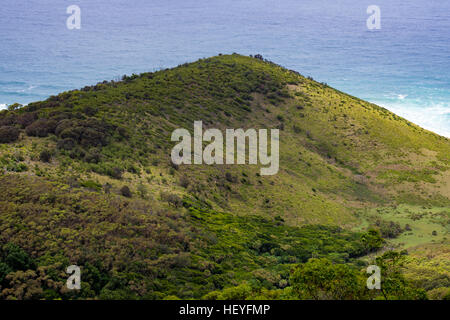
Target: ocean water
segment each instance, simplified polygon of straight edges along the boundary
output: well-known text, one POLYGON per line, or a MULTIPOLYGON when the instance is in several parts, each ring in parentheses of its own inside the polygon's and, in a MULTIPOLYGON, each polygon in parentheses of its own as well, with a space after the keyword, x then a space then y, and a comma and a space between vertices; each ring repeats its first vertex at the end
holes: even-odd
POLYGON ((118 79, 121 75, 157 70, 221 53, 261 54, 268 59, 341 90, 383 106, 429 130, 450 137, 450 1, 440 0, 277 0, 58 0, 1 0, 0 13, 0 109, 15 102, 26 104, 66 90, 78 88, 105 80, 118 79), (66 8, 71 5, 78 5, 81 10, 81 30, 68 30, 66 8), (381 11, 381 30, 367 30, 366 21, 369 16, 366 11, 369 5, 378 5, 381 11))

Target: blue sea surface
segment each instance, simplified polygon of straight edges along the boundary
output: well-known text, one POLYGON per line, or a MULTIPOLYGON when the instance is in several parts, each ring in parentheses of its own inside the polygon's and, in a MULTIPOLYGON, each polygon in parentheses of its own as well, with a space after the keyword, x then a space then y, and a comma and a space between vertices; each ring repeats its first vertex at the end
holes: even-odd
POLYGON ((124 74, 138 73, 170 67, 221 53, 261 54, 268 59, 348 93, 381 105, 429 130, 450 138, 450 1, 438 0, 358 0, 220 0, 6 0, 2 0, 0 8, 0 108, 15 102, 24 104, 43 99, 60 92, 118 78, 124 74), (381 30, 368 30, 366 25, 368 5, 379 5, 381 12, 381 30), (81 29, 70 30, 66 27, 67 9, 71 5, 78 5, 81 10, 81 29))

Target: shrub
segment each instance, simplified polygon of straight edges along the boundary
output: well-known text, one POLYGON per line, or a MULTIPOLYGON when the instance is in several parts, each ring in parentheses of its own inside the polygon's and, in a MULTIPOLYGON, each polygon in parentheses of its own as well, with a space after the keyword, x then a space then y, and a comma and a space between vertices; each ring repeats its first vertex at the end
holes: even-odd
POLYGON ((8 106, 8 110, 11 111, 17 110, 21 108, 22 107, 24 106, 18 103, 14 103, 14 104, 8 106))
POLYGON ((190 182, 189 178, 186 176, 182 176, 180 179, 179 183, 183 188, 187 188, 189 186, 190 182))
POLYGON ((83 113, 84 113, 89 116, 93 116, 97 113, 97 109, 93 108, 89 106, 87 106, 83 108, 83 113))
POLYGON ((12 115, 10 115, 5 117, 1 119, 0 120, 0 126, 11 126, 16 124, 17 123, 17 119, 16 116, 12 115))
POLYGON ((57 126, 57 122, 54 120, 43 119, 39 119, 31 124, 31 125, 27 126, 25 130, 28 136, 45 137, 49 135, 47 134, 54 133, 57 126))
POLYGON ((101 122, 95 119, 81 120, 70 120, 66 119, 61 121, 58 125, 55 130, 55 134, 64 139, 73 139, 77 143, 85 147, 99 147, 107 145, 107 140, 109 133, 112 128, 113 127, 104 122, 101 122))
POLYGON ((117 127, 116 131, 120 137, 125 138, 129 138, 129 137, 128 133, 126 129, 122 127, 117 127))
POLYGON ((91 128, 84 128, 80 136, 80 143, 81 145, 86 147, 93 146, 101 146, 106 145, 106 138, 104 133, 91 128))
POLYGON ((72 123, 72 121, 68 119, 63 119, 65 120, 60 121, 57 126, 55 130, 55 134, 58 136, 60 136, 63 131, 68 128, 71 127, 72 123))
MULTIPOLYGON (((78 142, 81 140, 81 136, 83 132, 83 127, 72 127, 70 126, 61 131, 59 135, 61 139, 68 139, 68 138, 72 139, 77 142, 78 142)), ((60 130, 60 128, 58 125, 57 129, 59 128, 60 130)))
POLYGON ((381 219, 377 219, 375 222, 375 226, 378 227, 378 228, 381 233, 382 237, 387 238, 395 238, 403 232, 403 230, 399 224, 395 222, 391 221, 385 221, 381 219))
POLYGON ((0 143, 8 143, 16 141, 19 138, 20 132, 17 128, 10 126, 2 126, 4 127, 0 127, 0 143))
POLYGON ((30 125, 37 120, 37 114, 35 113, 25 113, 17 117, 17 123, 23 128, 25 128, 30 125))
POLYGON ((91 180, 86 180, 88 181, 81 182, 81 184, 80 185, 86 188, 93 190, 100 191, 102 189, 102 185, 96 182, 91 180))
POLYGON ((84 159, 85 159, 86 162, 91 163, 98 163, 100 162, 101 156, 97 151, 93 151, 86 154, 84 159))
POLYGON ((109 169, 107 170, 107 174, 111 177, 115 179, 116 179, 120 180, 122 177, 122 173, 123 173, 122 169, 118 168, 119 167, 115 167, 111 169, 109 169))
POLYGON ((70 158, 75 159, 80 159, 84 158, 85 154, 86 153, 82 150, 76 148, 69 153, 70 158))
POLYGON ((237 182, 237 177, 233 176, 230 172, 227 172, 225 175, 225 177, 228 182, 235 183, 237 182))
POLYGON ((166 202, 170 205, 172 205, 178 208, 179 207, 181 207, 183 203, 182 199, 177 195, 166 192, 161 192, 160 197, 161 195, 161 200, 166 202))
POLYGON ((57 148, 59 149, 66 150, 71 150, 76 147, 76 142, 71 138, 67 138, 65 139, 59 140, 57 144, 57 148))
POLYGON ((13 244, 9 243, 3 248, 4 262, 14 270, 25 270, 32 269, 36 266, 33 260, 24 250, 17 246, 13 244))
POLYGON ((12 172, 16 172, 21 173, 19 172, 24 172, 28 171, 28 168, 26 164, 24 163, 12 163, 8 165, 7 164, 6 170, 12 172))
POLYGON ((140 169, 134 165, 130 163, 129 163, 126 168, 128 172, 135 174, 140 174, 140 169))
POLYGON ((47 162, 47 163, 51 161, 52 156, 51 152, 48 150, 44 150, 40 153, 39 159, 43 162, 47 162))
POLYGON ((334 264, 329 260, 324 258, 320 259, 312 258, 306 263, 298 265, 298 266, 291 275, 290 281, 294 292, 300 299, 328 300, 332 299, 337 300, 354 300, 362 296, 363 290, 364 278, 360 277, 357 271, 352 269, 348 265, 342 264, 334 264))
POLYGON ((0 262, 0 283, 2 283, 7 275, 12 272, 13 272, 12 268, 9 267, 6 263, 0 262))
POLYGON ((111 188, 112 190, 112 185, 108 183, 107 183, 103 185, 103 187, 105 194, 110 194, 111 188))
POLYGON ((141 198, 145 199, 147 198, 148 190, 146 186, 141 183, 137 186, 137 191, 138 193, 141 198))
POLYGON ((381 236, 381 234, 379 230, 374 229, 370 228, 366 233, 361 236, 361 242, 364 248, 365 252, 373 252, 381 248, 384 243, 384 239, 381 236))
POLYGON ((120 190, 121 195, 122 195, 126 197, 131 198, 132 196, 132 194, 128 186, 123 186, 120 190))
POLYGON ((442 300, 449 301, 450 299, 450 290, 448 290, 448 292, 443 296, 442 300))

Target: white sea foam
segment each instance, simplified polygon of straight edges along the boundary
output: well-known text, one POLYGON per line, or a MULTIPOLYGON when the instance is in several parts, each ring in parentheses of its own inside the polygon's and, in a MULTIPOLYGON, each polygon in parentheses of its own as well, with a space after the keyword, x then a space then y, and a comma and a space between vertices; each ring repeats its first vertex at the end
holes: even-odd
POLYGON ((440 135, 450 138, 450 104, 444 103, 440 103, 429 105, 421 105, 416 102, 408 102, 407 100, 398 98, 403 101, 391 103, 380 102, 380 103, 375 102, 375 103, 416 124, 423 128, 434 132, 440 135))
POLYGON ((21 89, 15 92, 21 93, 32 90, 33 89, 37 87, 37 86, 30 85, 29 87, 25 89, 21 89))
POLYGON ((5 104, 0 104, 0 110, 7 109, 7 106, 9 105, 5 104))

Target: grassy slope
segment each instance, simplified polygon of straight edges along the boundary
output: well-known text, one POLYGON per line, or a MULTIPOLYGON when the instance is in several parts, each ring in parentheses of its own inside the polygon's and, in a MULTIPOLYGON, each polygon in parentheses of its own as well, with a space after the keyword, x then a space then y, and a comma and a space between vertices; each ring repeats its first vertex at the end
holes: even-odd
MULTIPOLYGON (((46 101, 34 103, 16 111, 0 113, 0 119, 20 127, 12 118, 32 113, 38 117, 57 120, 70 119, 71 123, 93 118, 108 124, 105 135, 108 141, 103 147, 80 143, 71 151, 55 147, 64 137, 50 133, 47 137, 29 137, 23 132, 18 142, 0 145, 1 160, 7 175, 37 176, 39 180, 53 181, 72 193, 74 187, 87 186, 96 194, 103 194, 105 184, 111 184, 111 194, 117 194, 123 185, 129 185, 135 199, 169 210, 160 192, 196 197, 209 203, 213 209, 239 216, 262 216, 270 220, 280 215, 288 226, 320 224, 356 227, 362 224, 356 213, 366 210, 388 210, 399 205, 432 207, 431 212, 448 212, 450 207, 450 140, 420 128, 382 108, 350 96, 268 62, 238 55, 227 55, 197 61, 173 69, 127 77, 122 82, 111 82, 63 93, 46 101), (171 131, 182 126, 191 131, 194 120, 202 120, 205 128, 280 128, 280 171, 276 176, 259 178, 257 166, 183 166, 172 168, 169 162, 171 131), (49 164, 38 160, 42 150, 49 150, 54 156, 49 164), (115 168, 124 173, 120 179, 111 177, 115 168), (189 183, 179 185, 183 176, 189 183), (17 168, 24 163, 29 170, 17 168), (225 179, 227 171, 233 179, 225 179)), ((406 236, 400 240, 413 245, 422 243, 406 236)), ((438 234, 441 241, 447 231, 444 227, 438 234)), ((425 224, 416 230, 430 228, 425 224)))
MULTIPOLYGON (((212 58, 151 74, 146 74, 117 83, 100 84, 85 91, 72 91, 31 106, 43 117, 56 110, 86 118, 86 108, 92 109, 95 117, 126 128, 130 137, 127 141, 114 141, 102 149, 103 162, 125 166, 131 163, 144 170, 158 172, 168 166, 171 144, 169 139, 172 129, 183 127, 192 130, 193 120, 203 120, 205 127, 282 128, 280 147, 280 173, 274 177, 256 178, 257 169, 250 166, 214 167, 183 166, 180 171, 205 188, 199 191, 218 205, 237 213, 249 212, 266 215, 282 215, 291 223, 321 223, 346 224, 352 221, 352 209, 371 202, 377 205, 389 202, 404 203, 427 203, 444 206, 449 204, 448 170, 450 163, 450 140, 426 131, 381 108, 349 96, 271 64, 247 57, 233 55, 212 58), (243 173, 248 176, 248 183, 237 183, 222 190, 217 179, 226 170, 234 173, 240 182, 243 173)), ((73 165, 76 172, 85 173, 92 169, 103 172, 98 166, 70 160, 60 156, 58 165, 64 170, 73 165)), ((22 146, 27 157, 34 145, 26 138, 15 145, 4 146, 4 153, 13 152, 22 146)), ((51 148, 53 138, 38 139, 34 149, 38 150, 47 142, 51 148)), ((168 181, 167 188, 177 188, 168 181)))

